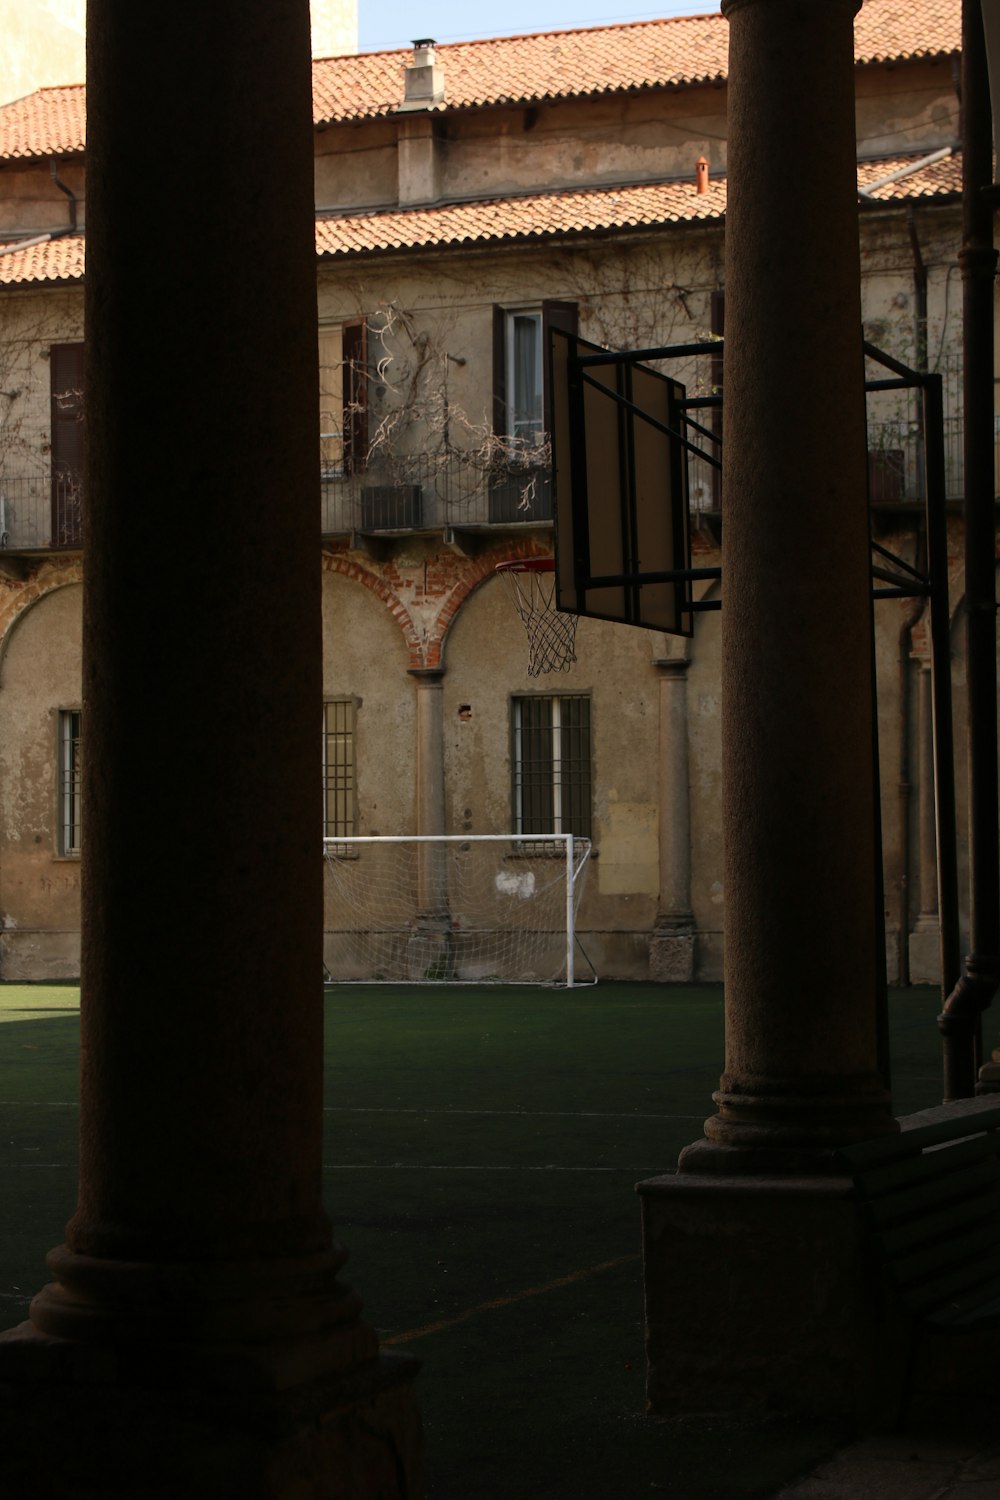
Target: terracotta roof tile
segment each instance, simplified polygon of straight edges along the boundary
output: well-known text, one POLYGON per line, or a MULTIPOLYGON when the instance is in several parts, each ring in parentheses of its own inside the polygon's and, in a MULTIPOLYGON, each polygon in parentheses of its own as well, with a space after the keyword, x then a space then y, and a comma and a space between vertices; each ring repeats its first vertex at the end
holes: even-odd
POLYGON ((961 7, 957 0, 866 0, 855 19, 855 60, 860 64, 939 56, 961 51, 961 7))
MULTIPOLYGON (((697 195, 693 182, 671 182, 554 192, 421 208, 323 217, 317 223, 317 252, 329 258, 402 250, 521 241, 722 219, 726 206, 726 179, 713 178, 707 194, 697 195)), ((961 157, 956 155, 904 175, 874 192, 874 200, 882 202, 951 195, 961 190, 961 157)), ((859 186, 913 167, 922 158, 910 156, 859 164, 859 186)))
POLYGON ((85 87, 81 84, 44 88, 0 108, 0 158, 14 159, 45 155, 65 156, 82 153, 84 146, 85 116, 85 87))
MULTIPOLYGON (((436 109, 457 108, 624 92, 725 79, 727 68, 728 24, 716 13, 568 31, 551 32, 440 45, 436 54, 445 76, 446 101, 436 109)), ((866 63, 950 54, 960 48, 960 0, 866 0, 855 22, 856 61, 866 63)), ((387 115, 396 109, 403 97, 403 69, 410 55, 408 49, 319 59, 313 64, 314 118, 317 124, 387 115)), ((44 89, 0 108, 0 160, 83 151, 85 100, 84 85, 44 89)))
MULTIPOLYGON (((655 183, 547 193, 411 209, 327 216, 316 221, 316 250, 320 258, 333 259, 377 253, 548 239, 684 223, 721 221, 726 209, 726 179, 714 177, 706 194, 698 195, 692 182, 655 183)), ((918 168, 919 157, 897 157, 858 164, 859 187, 902 173, 872 192, 872 202, 886 203, 957 195, 961 190, 961 157, 957 154, 918 168)), ((0 285, 52 284, 82 280, 84 268, 84 236, 71 235, 21 247, 0 246, 0 285)))
POLYGON ((960 194, 962 189, 962 159, 959 152, 924 165, 918 164, 926 158, 909 156, 859 163, 858 172, 859 187, 865 187, 891 176, 894 180, 870 189, 871 199, 877 202, 905 201, 914 199, 960 194))
MULTIPOLYGON (((622 92, 724 80, 728 65, 728 24, 718 12, 570 31, 551 32, 440 45, 435 52, 444 76, 445 99, 436 110, 622 92)), ((960 0, 866 0, 855 22, 856 61, 866 63, 948 54, 960 48, 960 0)), ((390 114, 403 98, 403 69, 411 53, 394 51, 318 60, 314 64, 314 119, 319 123, 390 114)))
POLYGON ((13 286, 28 284, 55 284, 82 280, 84 272, 84 237, 81 233, 56 238, 40 243, 27 243, 21 248, 0 245, 0 285, 13 286))
POLYGON ((693 183, 672 183, 543 193, 413 209, 325 217, 317 222, 317 250, 322 257, 437 246, 483 244, 718 218, 725 210, 725 184, 719 178, 705 195, 696 194, 693 183))

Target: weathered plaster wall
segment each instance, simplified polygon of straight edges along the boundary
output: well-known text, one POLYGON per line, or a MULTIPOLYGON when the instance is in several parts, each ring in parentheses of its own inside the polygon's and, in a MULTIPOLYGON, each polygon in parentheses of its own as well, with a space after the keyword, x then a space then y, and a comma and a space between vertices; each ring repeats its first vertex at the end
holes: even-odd
POLYGON ((52 978, 76 975, 79 961, 79 858, 59 856, 58 712, 81 706, 82 588, 72 583, 47 593, 21 613, 5 638, 0 663, 0 972, 4 978, 52 978))
POLYGON ((856 115, 859 158, 876 157, 918 151, 930 151, 952 143, 959 135, 957 90, 950 63, 945 61, 926 61, 917 66, 900 67, 872 65, 856 71, 856 115))

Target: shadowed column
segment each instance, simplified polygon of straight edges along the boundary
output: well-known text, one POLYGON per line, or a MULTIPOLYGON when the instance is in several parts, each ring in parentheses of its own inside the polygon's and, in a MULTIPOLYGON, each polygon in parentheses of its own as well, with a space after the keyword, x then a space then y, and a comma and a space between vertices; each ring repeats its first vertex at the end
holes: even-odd
MULTIPOLYGON (((876 920, 870 580, 853 89, 853 0, 730 0, 729 189, 727 212, 722 656, 725 897, 726 1064, 707 1138, 725 1148, 798 1150, 846 1142, 890 1127, 890 1104, 876 1069, 876 920)), ((727 1169, 740 1166, 740 1153, 726 1150, 727 1169)))
POLYGON ((678 1172, 642 1183, 649 1403, 655 1412, 775 1408, 819 1417, 871 1415, 893 1387, 864 1232, 849 1177, 837 1172, 836 1146, 897 1128, 877 1066, 877 975, 871 616, 853 90, 853 0, 722 0, 730 28, 722 603, 723 775, 725 862, 725 1068, 704 1138, 682 1152, 678 1172))
POLYGON ((46 1405, 61 1418, 68 1452, 45 1493, 70 1495, 147 1493, 147 1468, 167 1496, 354 1496, 412 1494, 414 1424, 399 1363, 378 1359, 377 1340, 337 1273, 343 1261, 321 1203, 322 1085, 322 869, 319 816, 321 673, 317 362, 308 1, 225 0, 190 17, 182 7, 163 14, 150 47, 146 19, 126 0, 91 0, 88 19, 87 390, 88 447, 85 606, 81 1165, 78 1209, 49 1265, 57 1280, 33 1301, 30 1321, 0 1348, 0 1380, 22 1376, 14 1404, 31 1425, 30 1375, 46 1379, 46 1405), (150 100, 167 149, 148 178, 150 100), (174 228, 153 230, 152 189, 174 228), (101 1424, 113 1420, 113 1463, 102 1447, 101 1424))

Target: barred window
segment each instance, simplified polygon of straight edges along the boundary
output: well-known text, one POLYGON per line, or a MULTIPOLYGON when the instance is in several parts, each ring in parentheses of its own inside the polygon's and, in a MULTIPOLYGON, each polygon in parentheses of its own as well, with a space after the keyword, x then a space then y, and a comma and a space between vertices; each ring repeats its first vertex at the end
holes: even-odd
POLYGON ((354 704, 351 699, 327 701, 324 705, 323 749, 324 793, 324 838, 352 837, 356 833, 354 742, 354 704))
POLYGON ((80 710, 61 710, 59 714, 59 826, 58 843, 59 853, 63 855, 78 855, 81 851, 81 809, 82 795, 81 772, 81 723, 82 715, 80 710))
POLYGON ((512 755, 514 832, 525 834, 569 833, 590 838, 592 782, 591 763, 590 698, 581 695, 533 696, 515 697, 512 701, 513 751, 512 755))

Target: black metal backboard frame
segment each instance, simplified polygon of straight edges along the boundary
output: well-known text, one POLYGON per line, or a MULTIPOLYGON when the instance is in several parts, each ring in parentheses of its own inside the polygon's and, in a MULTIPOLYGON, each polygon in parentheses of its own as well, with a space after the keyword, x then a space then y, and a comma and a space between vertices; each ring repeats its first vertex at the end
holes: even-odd
POLYGON ((574 334, 552 328, 549 343, 556 551, 556 597, 559 610, 685 635, 692 634, 691 613, 700 606, 691 597, 690 533, 686 449, 692 446, 684 431, 687 398, 683 385, 643 363, 644 352, 614 352, 599 348, 574 334), (601 558, 601 571, 595 571, 594 556, 601 558))
MULTIPOLYGON (((683 386, 643 363, 721 354, 724 341, 716 339, 626 351, 607 351, 555 328, 549 343, 550 389, 553 395, 553 470, 557 609, 690 636, 695 611, 721 609, 722 598, 694 600, 691 586, 696 581, 722 579, 721 567, 691 567, 686 455, 693 454, 712 469, 721 470, 722 434, 698 420, 702 410, 723 408, 722 392, 689 398, 683 386), (597 439, 610 449, 595 459, 594 436, 588 444, 587 418, 602 407, 614 414, 599 424, 597 439), (612 534, 619 569, 595 568, 595 553, 612 534), (593 473, 617 475, 601 494, 590 495, 593 473), (668 524, 644 514, 658 503, 669 508, 668 524), (656 410, 646 411, 638 403, 650 391, 659 392, 656 410), (662 441, 644 447, 635 437, 641 430, 656 433, 662 441), (602 512, 609 508, 609 492, 618 532, 612 532, 602 512), (642 472, 643 456, 663 471, 650 477, 642 472), (653 561, 643 552, 650 540, 661 549, 653 561)), ((939 905, 943 992, 948 994, 961 973, 951 674, 942 378, 939 374, 917 371, 866 341, 864 357, 887 372, 865 382, 865 391, 912 390, 919 392, 924 448, 923 498, 926 532, 926 567, 914 566, 872 538, 872 600, 926 597, 929 608, 939 905)))

